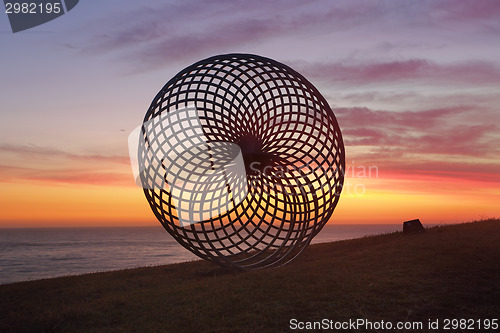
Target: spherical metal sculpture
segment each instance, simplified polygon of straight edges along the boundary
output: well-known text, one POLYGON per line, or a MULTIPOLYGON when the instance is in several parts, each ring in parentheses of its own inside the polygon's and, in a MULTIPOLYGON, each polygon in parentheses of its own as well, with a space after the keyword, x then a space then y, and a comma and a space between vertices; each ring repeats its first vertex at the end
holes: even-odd
POLYGON ((221 265, 242 269, 252 269, 284 265, 300 254, 331 217, 342 190, 345 161, 343 140, 335 116, 325 99, 311 83, 291 68, 274 60, 254 55, 242 54, 226 54, 212 57, 198 62, 182 70, 165 85, 154 99, 144 118, 138 155, 141 172, 140 180, 151 209, 165 229, 183 246, 200 257, 221 265))

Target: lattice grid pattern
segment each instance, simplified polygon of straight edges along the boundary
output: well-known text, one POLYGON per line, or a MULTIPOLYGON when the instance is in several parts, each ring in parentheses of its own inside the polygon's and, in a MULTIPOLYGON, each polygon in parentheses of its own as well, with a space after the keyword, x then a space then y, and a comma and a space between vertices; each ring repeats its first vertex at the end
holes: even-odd
POLYGON ((152 155, 161 156, 168 153, 161 150, 165 142, 175 142, 179 152, 175 158, 162 158, 153 172, 141 174, 145 195, 155 215, 166 230, 182 245, 200 257, 222 265, 242 269, 252 269, 282 265, 294 259, 310 242, 330 218, 339 199, 344 179, 343 172, 345 165, 344 145, 339 127, 331 108, 315 87, 301 75, 289 67, 271 59, 248 54, 229 54, 216 56, 200 61, 182 70, 164 86, 154 99, 144 118, 144 123, 153 123, 150 129, 143 129, 144 144, 139 146, 139 161, 144 164, 152 155), (195 183, 190 189, 198 187, 205 197, 192 197, 191 211, 181 212, 183 208, 175 199, 174 184, 168 180, 168 172, 189 166, 190 170, 216 169, 215 164, 228 165, 239 152, 243 156, 245 171, 244 176, 230 171, 213 177, 210 183, 195 183), (167 127, 161 122, 154 124, 156 118, 187 108, 191 110, 177 120, 177 131, 167 127), (180 219, 181 213, 193 218, 193 210, 200 215, 200 222, 184 225, 180 219), (190 133, 194 121, 198 121, 203 133, 190 133), (151 186, 155 176, 165 181, 163 187, 151 186), (211 217, 214 208, 221 213, 211 217))

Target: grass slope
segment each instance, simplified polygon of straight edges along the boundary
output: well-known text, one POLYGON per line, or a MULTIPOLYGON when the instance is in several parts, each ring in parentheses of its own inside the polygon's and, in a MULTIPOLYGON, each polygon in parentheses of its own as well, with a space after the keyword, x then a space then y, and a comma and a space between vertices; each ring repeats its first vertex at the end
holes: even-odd
POLYGON ((281 332, 289 330, 289 322, 292 317, 300 321, 312 321, 326 318, 338 321, 361 318, 373 321, 422 321, 427 325, 428 319, 460 318, 483 319, 498 318, 500 305, 500 220, 488 220, 479 222, 432 228, 424 234, 408 235, 397 233, 336 242, 312 245, 293 263, 280 268, 248 272, 229 271, 203 261, 33 281, 0 286, 0 332, 19 331, 64 331, 87 332, 99 331, 226 332, 281 332))

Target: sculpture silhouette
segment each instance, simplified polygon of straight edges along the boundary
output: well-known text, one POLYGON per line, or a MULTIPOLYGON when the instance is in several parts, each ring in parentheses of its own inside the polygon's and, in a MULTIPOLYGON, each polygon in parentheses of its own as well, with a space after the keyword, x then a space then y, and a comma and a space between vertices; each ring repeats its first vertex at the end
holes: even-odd
POLYGON ((211 57, 187 67, 166 83, 154 99, 145 116, 138 153, 140 180, 151 209, 165 229, 183 246, 200 257, 224 266, 242 269, 252 269, 284 265, 301 253, 330 218, 339 199, 343 184, 345 161, 343 140, 335 116, 325 99, 307 79, 289 67, 271 59, 249 54, 228 54, 211 57))

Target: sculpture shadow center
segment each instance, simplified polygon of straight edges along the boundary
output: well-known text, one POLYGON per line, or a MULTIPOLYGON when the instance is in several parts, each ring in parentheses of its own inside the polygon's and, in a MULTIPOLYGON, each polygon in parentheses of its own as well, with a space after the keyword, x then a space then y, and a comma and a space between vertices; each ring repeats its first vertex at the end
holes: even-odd
POLYGON ((248 176, 257 176, 265 172, 266 168, 270 167, 274 165, 278 158, 274 154, 267 152, 263 148, 263 144, 259 139, 252 135, 245 135, 239 139, 237 143, 241 150, 244 162, 246 172, 248 176))

